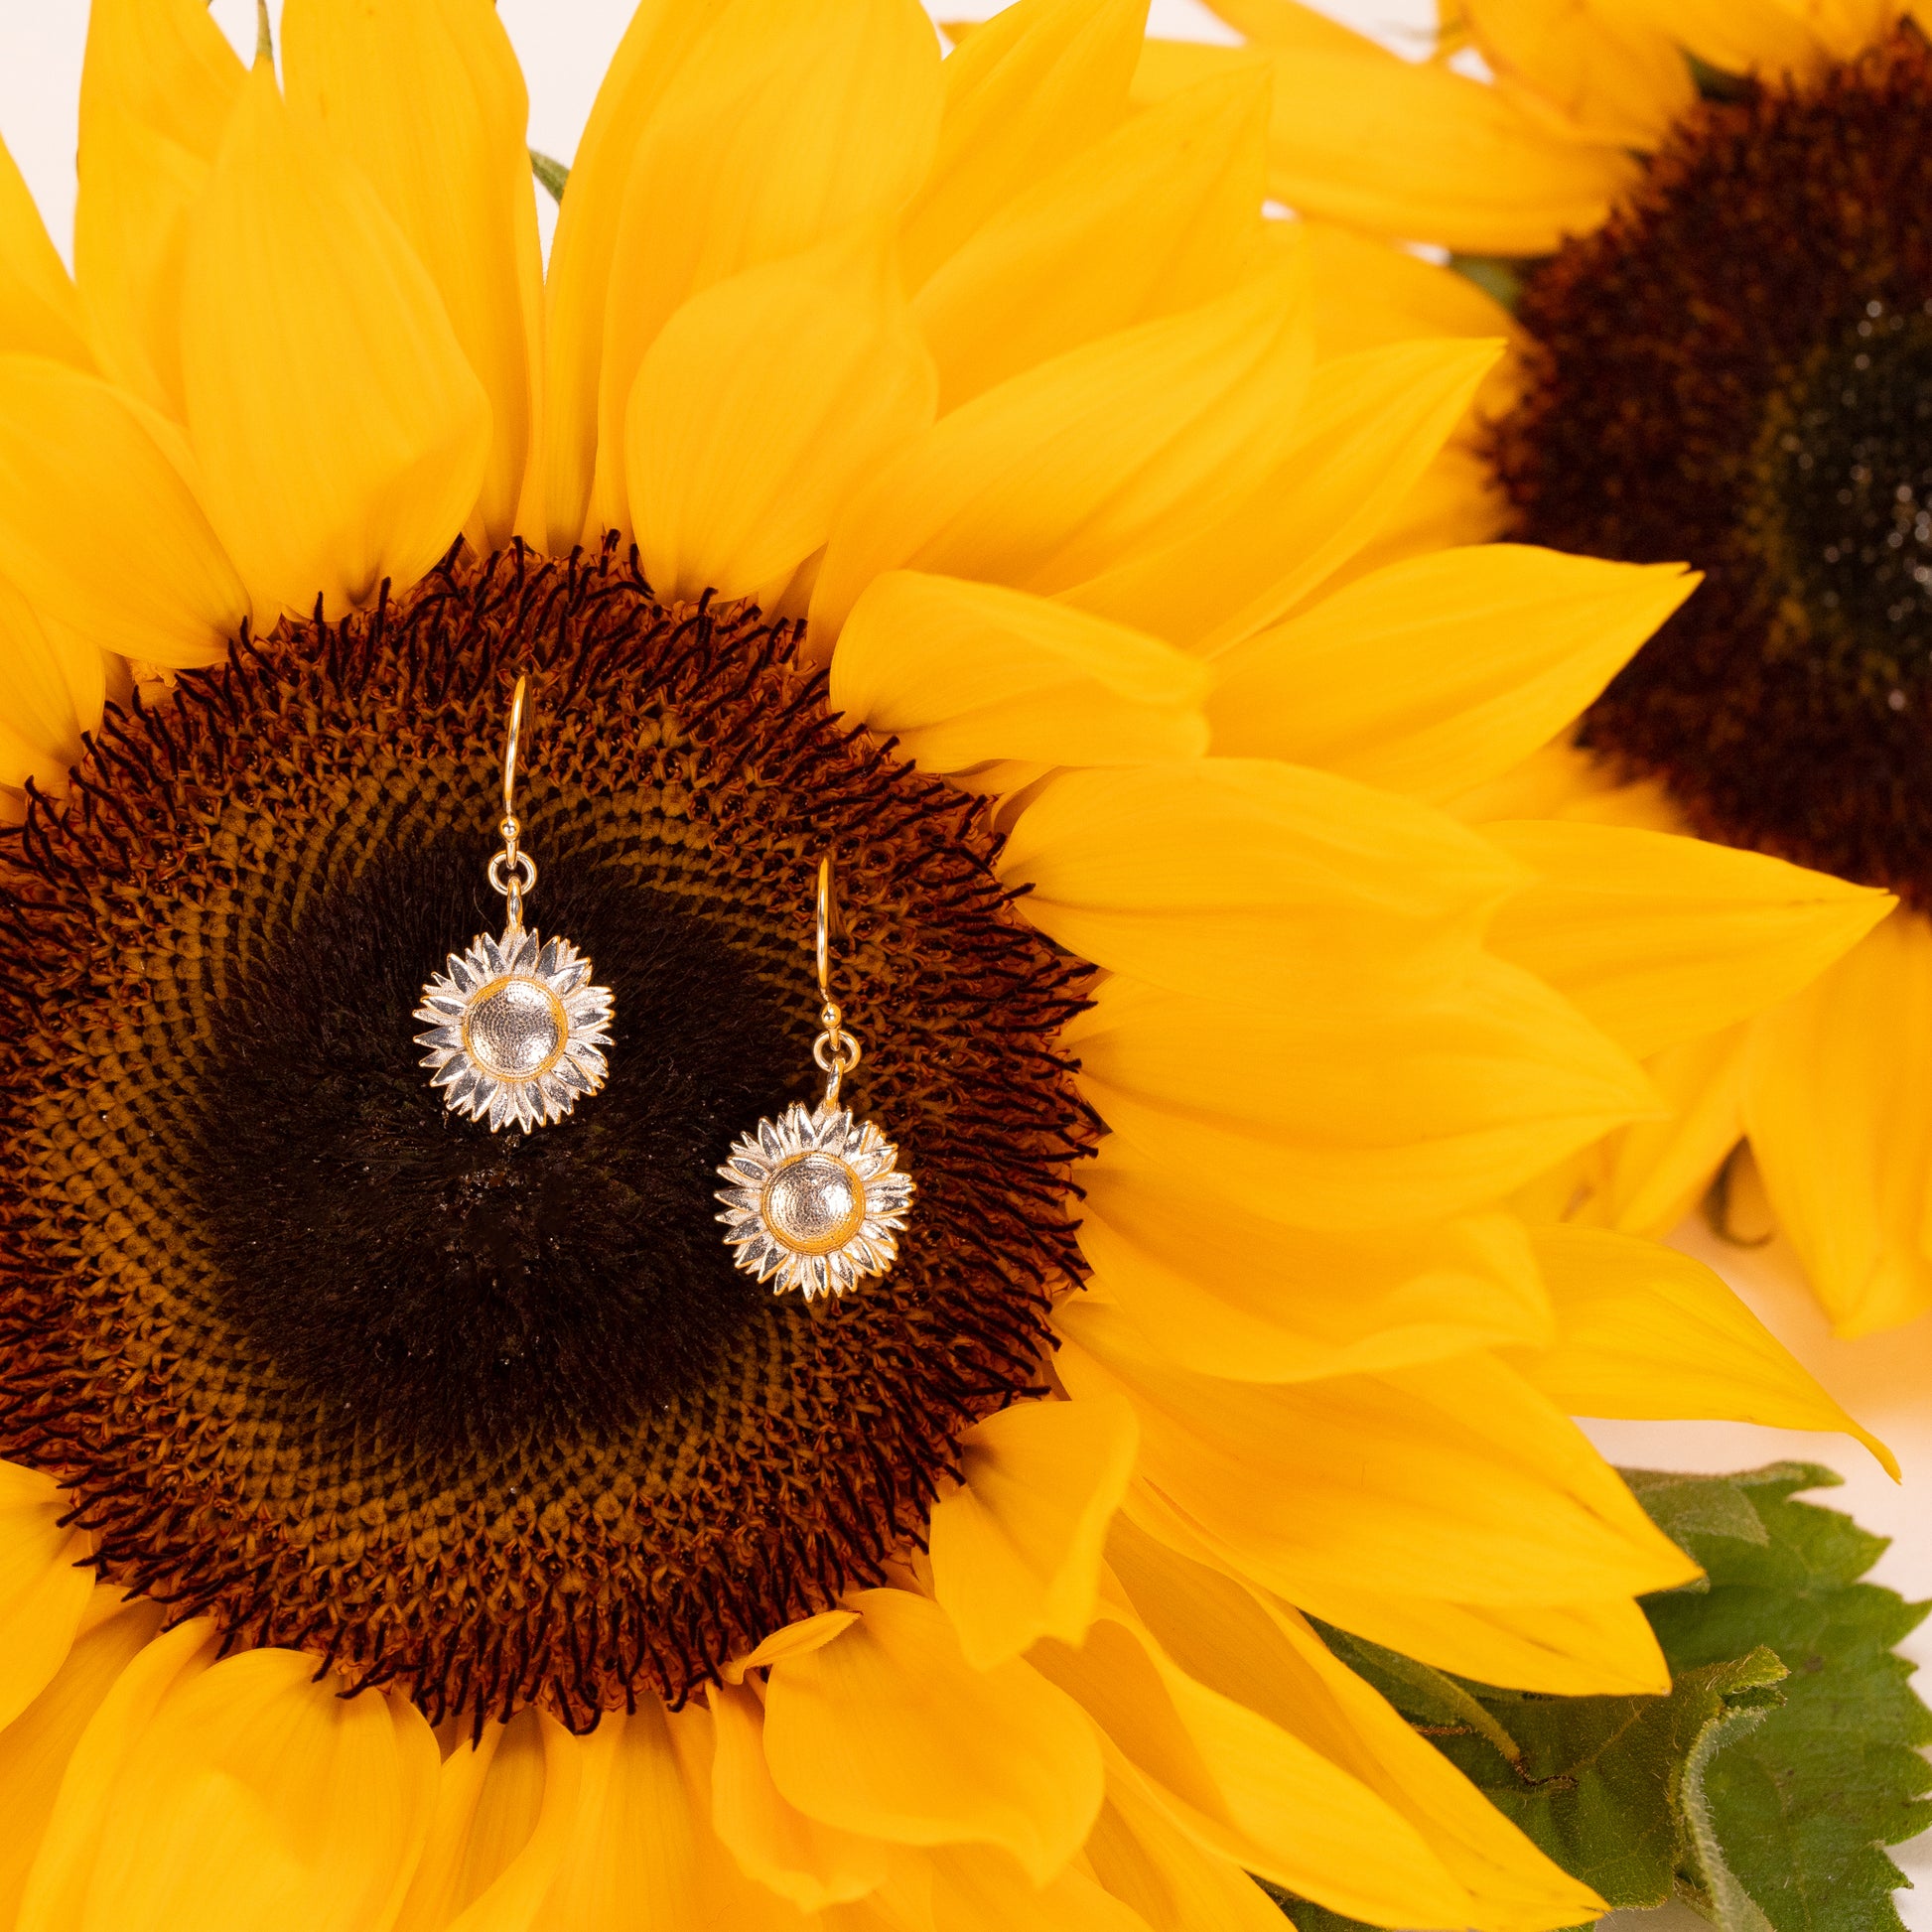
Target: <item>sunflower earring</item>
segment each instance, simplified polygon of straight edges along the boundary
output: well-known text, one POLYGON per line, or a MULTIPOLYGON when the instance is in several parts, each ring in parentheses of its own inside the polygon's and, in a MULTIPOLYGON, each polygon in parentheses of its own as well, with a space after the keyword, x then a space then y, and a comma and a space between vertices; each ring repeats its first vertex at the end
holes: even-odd
POLYGON ((828 1075, 824 1096, 814 1111, 794 1102, 775 1123, 767 1118, 738 1142, 717 1173, 731 1184, 716 1195, 728 1209, 720 1215, 737 1267, 762 1282, 774 1279, 774 1294, 800 1287, 807 1302, 824 1295, 842 1295, 869 1277, 886 1275, 897 1259, 896 1231, 903 1231, 915 1184, 897 1169, 897 1150, 871 1121, 861 1124, 839 1102, 841 1080, 861 1063, 862 1043, 842 1027, 842 1014, 829 993, 829 951, 833 912, 833 862, 820 861, 817 886, 816 962, 823 1030, 814 1043, 813 1060, 828 1075))
POLYGON ((479 1121, 487 1117, 492 1132, 512 1123, 527 1131, 565 1118, 580 1097, 596 1093, 607 1079, 613 996, 609 989, 589 984, 592 963, 565 937, 543 942, 522 920, 524 899, 537 884, 536 862, 522 848, 512 801, 526 679, 519 677, 513 691, 503 766, 502 848, 488 862, 488 883, 507 899, 507 920, 500 939, 483 933, 426 984, 413 1018, 427 1025, 416 1043, 430 1049, 419 1063, 432 1070, 430 1086, 442 1089, 446 1108, 479 1121))

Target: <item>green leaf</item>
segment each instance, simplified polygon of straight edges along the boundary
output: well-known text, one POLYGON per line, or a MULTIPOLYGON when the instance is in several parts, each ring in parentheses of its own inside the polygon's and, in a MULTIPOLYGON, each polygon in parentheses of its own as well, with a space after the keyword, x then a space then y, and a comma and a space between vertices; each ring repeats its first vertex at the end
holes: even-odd
MULTIPOLYGON (((1795 1492, 1841 1481, 1821 1464, 1782 1463, 1728 1477, 1628 1470, 1624 1478, 1655 1522, 1705 1568, 1705 1579, 1643 1602, 1673 1674, 1668 1697, 1557 1698, 1467 1683, 1326 1626, 1322 1637, 1558 1863, 1617 1907, 1660 1905, 1675 1895, 1728 1932, 1898 1932, 1891 1892, 1905 1880, 1882 1850, 1932 1825, 1932 1774, 1917 1747, 1932 1740, 1932 1716, 1909 1687, 1911 1667, 1893 1651, 1928 1609, 1861 1580, 1887 1545, 1842 1514, 1794 1499, 1795 1492)), ((1304 1900, 1280 1899, 1301 1932, 1346 1932, 1347 1922, 1304 1900)))
POLYGON ((1484 1700, 1507 1723, 1524 1753, 1518 1766, 1502 1766, 1467 1739, 1440 1739, 1442 1746, 1510 1818, 1559 1863, 1617 1907, 1656 1906, 1668 1901, 1675 1888, 1684 1833, 1677 1802, 1681 1771, 1704 1735, 1741 1710, 1756 1712, 1762 1692, 1787 1675, 1776 1655, 1759 1647, 1744 1657, 1678 1676, 1669 1697, 1563 1699, 1487 1693, 1484 1700))
MULTIPOLYGON (((1770 1646, 1790 1670, 1779 1708, 1696 1768, 1686 1799, 1707 1814, 1711 1846, 1775 1932, 1888 1932, 1900 1924, 1890 1894, 1905 1881, 1883 1849, 1932 1826, 1932 1772, 1918 1750, 1932 1739, 1932 1716, 1908 1684, 1912 1668, 1894 1649, 1931 1608, 1860 1580, 1887 1545, 1841 1513, 1793 1499, 1795 1491, 1837 1484, 1837 1474, 1814 1465, 1784 1463, 1726 1480, 1748 1504, 1765 1532, 1762 1543, 1698 1525, 1667 1529, 1707 1570, 1710 1587, 1698 1598, 1677 1591, 1645 1605, 1674 1672, 1693 1669, 1750 1643, 1770 1646)), ((1722 1925, 1743 1923, 1720 1913, 1722 1885, 1687 1869, 1684 1891, 1722 1925)), ((1629 1471, 1627 1478, 1648 1508, 1660 1477, 1629 1471)))
MULTIPOLYGON (((1689 1549, 1689 1537, 1715 1537, 1768 1547, 1769 1535, 1739 1479, 1707 1477, 1666 1472, 1627 1470, 1622 1475, 1656 1525, 1682 1548, 1689 1549)), ((1775 1465, 1813 1468, 1818 1465, 1775 1465)))
POLYGON ((1734 72, 1712 66, 1687 52, 1685 56, 1698 91, 1703 99, 1728 103, 1747 103, 1756 97, 1758 83, 1751 74, 1734 72))
POLYGON ((1529 262, 1506 257, 1450 253, 1448 266, 1475 284, 1504 308, 1514 313, 1521 295, 1529 262))
POLYGON ((1685 1762, 1680 1778, 1679 1808, 1685 1827, 1681 1883, 1703 1914, 1730 1932, 1768 1932, 1769 1923, 1725 1856, 1705 1781, 1709 1767, 1718 1753, 1766 1722, 1770 1714, 1764 1708, 1739 1708, 1724 1715, 1701 1730, 1685 1762))
POLYGON ((1426 1735, 1452 1735, 1463 1729, 1482 1737, 1512 1766, 1520 1760, 1521 1749, 1475 1695, 1458 1681, 1400 1654, 1317 1622, 1315 1626, 1331 1649, 1375 1687, 1426 1735))
POLYGON ((533 175, 556 203, 561 204, 570 173, 570 166, 531 148, 529 153, 533 175))

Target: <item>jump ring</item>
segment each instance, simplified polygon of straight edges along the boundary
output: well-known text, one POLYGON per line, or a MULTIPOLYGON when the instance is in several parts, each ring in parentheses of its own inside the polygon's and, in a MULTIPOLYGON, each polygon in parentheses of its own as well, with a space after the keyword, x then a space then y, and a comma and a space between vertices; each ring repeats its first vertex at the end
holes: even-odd
MULTIPOLYGON (((528 852, 518 852, 516 860, 516 867, 519 875, 518 890, 520 894, 528 894, 534 890, 537 880, 537 866, 528 852)), ((494 891, 507 897, 511 888, 501 874, 506 862, 506 854, 499 852, 492 856, 487 869, 488 881, 494 891)))
POLYGON ((863 1057, 863 1049, 857 1037, 849 1034, 841 1035, 840 1046, 848 1050, 839 1054, 836 1070, 832 1056, 832 1041, 829 1034, 820 1034, 816 1039, 813 1050, 814 1061, 820 1069, 829 1073, 835 1070, 842 1076, 850 1074, 860 1063, 863 1057))

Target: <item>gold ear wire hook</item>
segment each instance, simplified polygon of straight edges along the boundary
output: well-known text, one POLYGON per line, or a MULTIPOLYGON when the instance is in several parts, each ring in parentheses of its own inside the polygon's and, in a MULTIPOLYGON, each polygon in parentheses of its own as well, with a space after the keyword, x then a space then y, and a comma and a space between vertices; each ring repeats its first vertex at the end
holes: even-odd
POLYGON ((821 858, 818 870, 816 912, 816 965, 818 986, 822 1002, 821 1023, 824 1030, 814 1043, 814 1060, 828 1075, 825 1105, 836 1106, 841 1078, 858 1066, 864 1053, 858 1037, 842 1030, 842 1013, 829 992, 829 951, 836 906, 833 859, 829 854, 821 858))
POLYGON ((503 767, 503 799, 505 818, 514 819, 513 794, 522 712, 527 683, 527 679, 520 675, 516 682, 512 697, 503 767))
POLYGON ((833 875, 831 856, 821 857, 818 870, 816 923, 816 963, 818 987, 822 1002, 829 1002, 829 946, 833 918, 832 907, 833 875))
POLYGON ((523 708, 527 679, 519 675, 512 696, 503 764, 503 819, 499 830, 504 844, 501 852, 492 856, 487 874, 491 888, 507 897, 507 924, 512 931, 521 926, 523 898, 533 890, 538 877, 534 858, 519 849, 520 825, 514 814, 513 797, 523 708))

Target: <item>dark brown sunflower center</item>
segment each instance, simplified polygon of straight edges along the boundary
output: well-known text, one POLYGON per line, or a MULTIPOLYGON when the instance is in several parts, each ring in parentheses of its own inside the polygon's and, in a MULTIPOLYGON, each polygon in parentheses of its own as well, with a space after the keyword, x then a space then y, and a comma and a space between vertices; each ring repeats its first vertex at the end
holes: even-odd
POLYGON ((1809 635, 1825 646, 1849 650, 1889 709, 1920 701, 1932 674, 1932 301, 1906 317, 1873 298, 1843 343, 1820 347, 1792 386, 1772 398, 1759 455, 1755 529, 1769 569, 1803 611, 1809 635))
POLYGON ((1524 540, 1639 562, 1690 560, 1707 582, 1589 711, 1583 739, 1631 772, 1662 777, 1700 831, 1892 889, 1932 907, 1932 61, 1918 32, 1908 30, 1805 88, 1743 88, 1744 99, 1706 102, 1668 141, 1628 206, 1529 277, 1520 313, 1532 336, 1526 398, 1494 433, 1494 459, 1524 540))
POLYGON ((254 1642, 308 1647, 365 1682, 401 1682, 434 1719, 544 1704, 579 1728, 644 1691, 676 1700, 774 1627, 826 1604, 917 1532, 963 1428, 1038 1381, 1047 1297, 1077 1266, 1066 1216, 1067 1168, 1092 1136, 1053 1044, 1084 974, 1016 918, 988 869, 993 843, 971 804, 840 731, 790 659, 791 633, 737 612, 663 612, 621 565, 539 565, 514 553, 438 576, 376 621, 286 627, 150 714, 112 721, 68 803, 41 803, 0 854, 0 1449, 69 1482, 107 1576, 254 1642), (507 685, 528 670, 539 711, 518 810, 543 874, 528 920, 581 946, 617 999, 610 1083, 567 1121, 526 1136, 452 1117, 427 1083, 411 1014, 424 980, 503 913, 484 882, 507 685), (897 1268, 840 1302, 777 1298, 733 1269, 713 1195, 732 1139, 813 1090, 812 863, 835 846, 854 944, 839 964, 841 1005, 869 1050, 847 1096, 889 1128, 920 1187, 897 1268))
POLYGON ((373 851, 210 1004, 207 1041, 177 1075, 196 1102, 181 1111, 179 1181, 210 1263, 210 1295, 235 1341, 276 1368, 285 1397, 337 1426, 418 1454, 472 1442, 490 1449, 582 1431, 637 1432, 663 1404, 699 1388, 761 1301, 720 1244, 714 1175, 701 1155, 803 1092, 809 1047, 799 1036, 808 1002, 782 999, 783 938, 759 962, 676 897, 624 868, 589 863, 558 842, 580 828, 552 817, 542 891, 527 902, 530 923, 576 940, 618 995, 626 1075, 558 1128, 524 1136, 441 1117, 405 1016, 426 973, 499 919, 477 871, 479 839, 454 833, 373 851))

